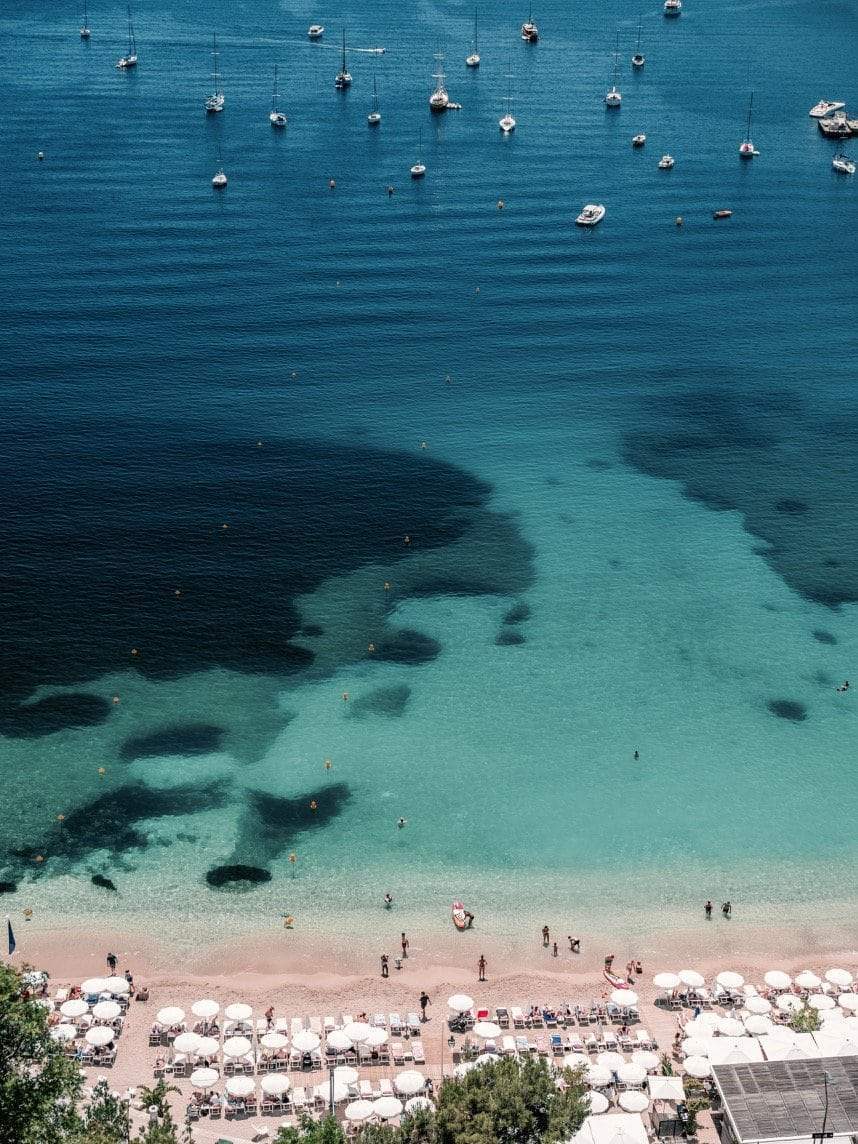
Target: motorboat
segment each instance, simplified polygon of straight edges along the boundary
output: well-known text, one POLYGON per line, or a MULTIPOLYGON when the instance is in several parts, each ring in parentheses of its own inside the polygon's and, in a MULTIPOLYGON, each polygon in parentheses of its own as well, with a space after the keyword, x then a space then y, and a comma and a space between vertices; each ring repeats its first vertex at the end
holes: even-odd
POLYGON ((213 47, 212 51, 213 63, 213 70, 212 74, 213 84, 213 92, 205 101, 205 109, 207 113, 218 113, 223 111, 225 102, 218 65, 218 54, 216 36, 213 36, 213 47))
POLYGON ((116 64, 117 68, 122 70, 129 69, 136 67, 138 62, 138 58, 130 7, 130 5, 127 10, 128 28, 128 45, 126 54, 119 59, 116 64))
POLYGON ((675 165, 675 160, 670 154, 664 154, 659 161, 658 165, 659 169, 666 170, 672 169, 675 165))
POLYGON ((344 90, 351 86, 352 82, 352 77, 347 68, 346 55, 346 43, 345 30, 343 30, 342 39, 341 67, 335 79, 335 88, 338 90, 344 90))
POLYGON ((285 114, 278 110, 278 68, 276 64, 274 66, 274 76, 272 98, 272 106, 269 118, 272 127, 279 129, 285 128, 287 124, 287 118, 285 114))
POLYGON ((722 219, 726 219, 732 217, 732 210, 728 209, 721 209, 713 211, 713 219, 718 220, 722 219))
POLYGON ((681 15, 682 7, 682 0, 664 0, 663 10, 666 17, 676 17, 681 15))
POLYGON ((605 103, 608 108, 617 108, 621 106, 622 96, 618 89, 614 86, 605 94, 605 103))
POLYGON ((315 24, 311 24, 308 29, 308 37, 311 39, 318 39, 322 37, 325 30, 324 25, 315 24))
POLYGON ((438 69, 433 75, 436 85, 429 98, 429 104, 430 110, 434 113, 441 113, 446 111, 450 102, 445 83, 446 78, 443 69, 443 55, 438 53, 435 57, 438 62, 438 69))
POLYGON ((739 154, 742 159, 751 159, 760 153, 755 148, 750 135, 753 101, 753 91, 750 96, 747 118, 747 122, 745 136, 739 148, 739 154))
POLYGON ((606 93, 604 101, 607 108, 620 108, 622 101, 622 96, 617 86, 619 67, 619 33, 617 30, 617 42, 614 54, 613 71, 613 82, 610 90, 606 93))
POLYGON ((813 118, 820 119, 825 117, 834 112, 839 111, 845 108, 845 103, 840 101, 835 101, 821 100, 811 108, 808 114, 813 118))
POLYGON ((426 172, 426 165, 419 161, 410 168, 411 177, 414 179, 422 178, 426 172))
POLYGON ((641 51, 642 17, 639 16, 636 50, 631 59, 632 66, 637 69, 643 68, 645 61, 645 57, 641 51))
POLYGON ((632 146, 636 148, 640 148, 644 146, 646 142, 646 133, 638 133, 632 137, 632 146))
POLYGON ((522 24, 520 31, 522 40, 529 43, 537 43, 539 38, 539 32, 538 27, 533 20, 532 15, 532 3, 529 8, 529 13, 527 21, 522 24))
POLYGON ((84 1, 83 12, 83 21, 79 30, 80 38, 83 40, 88 40, 91 36, 91 30, 88 24, 86 3, 84 1))
POLYGON ((841 152, 834 156, 832 160, 832 165, 833 169, 839 172, 851 175, 855 173, 856 167, 855 162, 851 161, 846 155, 841 152))
POLYGON ((378 126, 381 122, 381 114, 379 108, 376 77, 374 75, 373 80, 373 99, 372 108, 367 117, 367 121, 370 126, 378 126))
POLYGON ((212 184, 213 188, 219 189, 226 188, 228 180, 222 167, 220 167, 212 179, 212 184))
POLYGON ((478 29, 477 24, 477 12, 475 9, 474 22, 474 26, 473 49, 472 53, 466 57, 466 67, 475 68, 479 67, 481 60, 478 49, 478 44, 477 33, 478 29))
POLYGON ((506 112, 499 121, 500 130, 505 134, 510 134, 516 128, 516 121, 512 114, 511 75, 510 71, 507 76, 508 80, 508 90, 506 100, 507 107, 506 112))
POLYGON ((595 227, 604 217, 607 209, 601 204, 586 204, 575 220, 576 225, 583 227, 595 227))

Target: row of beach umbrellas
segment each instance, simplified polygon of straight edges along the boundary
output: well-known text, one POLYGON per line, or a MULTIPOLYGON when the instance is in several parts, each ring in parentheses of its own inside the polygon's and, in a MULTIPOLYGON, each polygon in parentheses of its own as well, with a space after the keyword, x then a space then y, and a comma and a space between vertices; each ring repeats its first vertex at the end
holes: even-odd
MULTIPOLYGON (((823 984, 823 978, 809 970, 800 971, 794 978, 782 970, 773 969, 766 972, 763 979, 767 987, 776 990, 788 990, 794 983, 800 988, 806 990, 819 989, 823 984)), ((660 972, 654 976, 653 983, 658 989, 671 990, 684 986, 691 989, 702 988, 705 984, 705 977, 694 969, 682 969, 678 973, 668 972, 660 972)), ((855 980, 853 974, 842 968, 832 967, 824 973, 824 981, 840 989, 849 989, 855 980)), ((745 983, 745 976, 729 969, 717 974, 715 981, 724 989, 740 989, 745 983)))

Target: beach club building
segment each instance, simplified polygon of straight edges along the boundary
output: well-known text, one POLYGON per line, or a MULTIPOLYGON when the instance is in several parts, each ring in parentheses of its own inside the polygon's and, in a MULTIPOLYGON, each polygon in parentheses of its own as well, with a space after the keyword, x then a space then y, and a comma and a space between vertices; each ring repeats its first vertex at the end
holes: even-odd
POLYGON ((722 1144, 858 1144, 858 1055, 758 1061, 750 1063, 726 1063, 713 1065, 712 1076, 723 1105, 723 1116, 719 1118, 722 1144))

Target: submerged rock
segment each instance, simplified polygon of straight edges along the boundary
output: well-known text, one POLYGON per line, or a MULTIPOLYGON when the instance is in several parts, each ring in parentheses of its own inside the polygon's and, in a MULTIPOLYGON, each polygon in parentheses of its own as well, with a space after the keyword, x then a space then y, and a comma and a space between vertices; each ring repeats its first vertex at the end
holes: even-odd
POLYGON ((220 887, 238 885, 243 883, 250 884, 260 884, 270 881, 272 876, 269 870, 248 865, 235 864, 214 867, 206 873, 206 882, 213 887, 220 887))
POLYGON ((7 893, 13 893, 17 891, 17 884, 13 881, 0 881, 0 894, 7 893))
POLYGON ((783 699, 768 700, 767 706, 770 712, 783 719, 791 721, 803 721, 807 719, 808 715, 808 711, 804 704, 796 701, 783 699))
POLYGON ((109 878, 100 874, 96 874, 91 877, 92 884, 98 887, 111 891, 116 892, 117 889, 113 881, 109 878))

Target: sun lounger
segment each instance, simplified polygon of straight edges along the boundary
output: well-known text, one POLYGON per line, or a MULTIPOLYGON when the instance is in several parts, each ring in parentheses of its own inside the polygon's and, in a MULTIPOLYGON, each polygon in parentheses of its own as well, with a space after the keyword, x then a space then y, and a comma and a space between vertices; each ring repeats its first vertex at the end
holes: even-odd
POLYGON ((411 1048, 414 1064, 425 1064, 426 1059, 422 1041, 422 1038, 413 1038, 411 1044, 411 1048))
POLYGON ((359 1082, 359 1090, 361 1098, 370 1100, 374 1099, 374 1092, 373 1087, 370 1081, 366 1079, 361 1079, 359 1082))
POLYGON ((509 1011, 503 1007, 498 1007, 495 1014, 497 1023, 501 1028, 506 1029, 510 1027, 510 1018, 509 1011))
POLYGON ((476 1021, 489 1021, 490 1013, 489 1008, 480 1006, 482 1007, 477 1008, 475 1015, 476 1021))
POLYGON ((528 1037, 525 1035, 517 1035, 515 1038, 516 1050, 519 1054, 526 1055, 531 1051, 531 1046, 528 1037))
POLYGON ((380 1078, 378 1084, 378 1091, 381 1096, 395 1096, 391 1080, 387 1078, 380 1078))
POLYGON ((525 1019, 523 1011, 520 1007, 511 1007, 510 1012, 514 1028, 525 1028, 525 1019))
POLYGON ((585 1051, 589 1053, 597 1052, 599 1049, 599 1041, 595 1030, 590 1029, 586 1032, 584 1037, 585 1047, 585 1051))
POLYGON ((309 1019, 309 1030, 321 1038, 323 1034, 323 1031, 321 1019, 317 1016, 311 1016, 309 1019))
POLYGON ((610 1051, 618 1051, 618 1041, 615 1033, 611 1030, 605 1030, 603 1037, 603 1042, 605 1050, 610 1051))
POLYGON ((556 1012, 550 1009, 544 1009, 542 1012, 542 1016, 544 1023, 547 1028, 556 1028, 558 1025, 558 1018, 556 1012))
POLYGON ((501 1038, 501 1053, 504 1055, 515 1055, 516 1051, 516 1043, 515 1038, 511 1035, 506 1035, 501 1038))
POLYGON ((638 1047, 629 1034, 620 1034, 618 1037, 619 1051, 627 1053, 631 1052, 634 1048, 638 1047))
POLYGON ((585 1050, 585 1047, 583 1039, 577 1031, 575 1033, 570 1033, 567 1040, 570 1051, 584 1054, 585 1050))
POLYGON ((539 1028, 543 1027, 542 1011, 537 1006, 532 1006, 529 1016, 529 1025, 533 1028, 539 1028))
POLYGON ((421 1022, 419 1016, 415 1013, 409 1013, 407 1019, 407 1026, 408 1034, 413 1037, 420 1034, 421 1022))
POLYGON ((561 1034, 557 1033, 552 1033, 550 1037, 550 1045, 552 1054, 556 1056, 562 1055, 564 1052, 563 1040, 561 1034))
POLYGON ((390 1043, 390 1054, 394 1064, 400 1064, 404 1063, 404 1054, 401 1042, 395 1041, 390 1043))
POLYGON ((647 1029, 642 1027, 636 1030, 635 1039, 639 1048, 652 1049, 657 1047, 656 1043, 651 1036, 647 1029))
POLYGON ((389 1028, 392 1036, 402 1036, 403 1026, 401 1018, 399 1014, 392 1011, 389 1016, 389 1028))
POLYGON ((338 1026, 333 1015, 326 1015, 323 1022, 325 1034, 333 1031, 338 1026))
POLYGON ((535 1049, 539 1056, 549 1057, 550 1053, 547 1038, 543 1035, 538 1035, 535 1040, 535 1049))
POLYGON ((297 1110, 301 1110, 306 1109, 308 1102, 306 1090, 302 1085, 291 1089, 291 1097, 293 1108, 297 1110))

